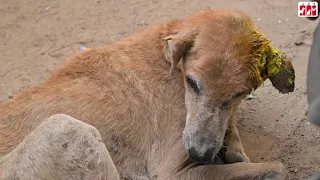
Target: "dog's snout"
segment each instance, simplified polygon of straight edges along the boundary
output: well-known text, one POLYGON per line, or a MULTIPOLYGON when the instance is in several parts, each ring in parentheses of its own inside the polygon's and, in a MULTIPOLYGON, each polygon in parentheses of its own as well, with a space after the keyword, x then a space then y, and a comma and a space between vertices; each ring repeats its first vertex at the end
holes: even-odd
POLYGON ((189 157, 194 160, 196 161, 203 162, 208 162, 212 160, 214 151, 215 151, 215 148, 211 148, 211 149, 205 151, 205 153, 201 153, 197 151, 194 147, 191 147, 189 150, 189 157))

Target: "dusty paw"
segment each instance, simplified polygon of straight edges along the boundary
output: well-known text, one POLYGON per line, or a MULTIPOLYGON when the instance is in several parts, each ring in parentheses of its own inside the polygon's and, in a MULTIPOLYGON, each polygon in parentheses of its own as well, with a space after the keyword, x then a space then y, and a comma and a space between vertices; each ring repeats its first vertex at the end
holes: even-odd
POLYGON ((225 154, 224 152, 224 156, 223 158, 226 164, 230 164, 240 162, 250 163, 250 160, 248 156, 247 158, 247 155, 242 151, 243 152, 239 151, 236 151, 226 150, 225 154))

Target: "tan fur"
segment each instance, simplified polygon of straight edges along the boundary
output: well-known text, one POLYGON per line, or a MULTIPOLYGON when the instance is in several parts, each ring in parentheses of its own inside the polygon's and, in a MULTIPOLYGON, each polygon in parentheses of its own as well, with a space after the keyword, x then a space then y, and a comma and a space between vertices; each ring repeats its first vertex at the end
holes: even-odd
MULTIPOLYGON (((280 164, 250 164, 210 165, 200 166, 201 162, 195 162, 190 159, 184 149, 188 150, 187 143, 193 143, 203 149, 214 147, 215 151, 212 155, 213 161, 223 143, 228 127, 234 123, 233 114, 238 104, 245 94, 257 88, 259 84, 254 61, 249 53, 256 39, 247 33, 255 28, 250 19, 244 13, 229 11, 204 11, 183 20, 175 20, 163 25, 152 27, 106 47, 86 50, 69 58, 45 83, 22 92, 9 101, 0 104, 0 156, 4 156, 13 150, 33 131, 46 119, 52 115, 63 113, 85 122, 97 128, 101 134, 102 140, 105 144, 119 175, 123 179, 252 179, 273 176, 273 179, 287 179, 285 168, 280 164), (195 95, 187 84, 186 77, 190 72, 203 83, 201 100, 197 100, 195 95), (231 98, 238 93, 245 93, 235 99, 231 98), (204 145, 199 145, 200 140, 207 140, 204 145), (176 65, 181 62, 180 70, 176 65), (205 120, 198 117, 205 117, 205 120)), ((234 143, 238 143, 234 154, 238 154, 246 160, 246 156, 243 150, 236 128, 232 126, 229 131, 235 141, 225 142, 232 147, 234 143)))

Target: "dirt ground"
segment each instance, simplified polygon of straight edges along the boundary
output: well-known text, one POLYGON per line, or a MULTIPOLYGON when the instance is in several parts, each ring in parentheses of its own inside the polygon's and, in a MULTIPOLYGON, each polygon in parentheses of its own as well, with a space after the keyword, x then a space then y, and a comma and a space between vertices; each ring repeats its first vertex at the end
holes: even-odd
POLYGON ((317 22, 312 22, 297 16, 297 0, 226 0, 222 1, 214 0, 127 0, 26 0, 0 0, 0 101, 4 101, 23 89, 42 83, 56 67, 63 62, 64 58, 79 50, 80 45, 88 47, 97 47, 109 44, 140 29, 165 22, 170 19, 186 17, 194 12, 211 8, 216 9, 237 9, 245 12, 252 17, 263 33, 272 40, 274 45, 291 57, 296 70, 296 89, 294 93, 283 95, 279 93, 272 87, 270 82, 266 82, 263 87, 254 92, 254 99, 246 101, 241 105, 239 116, 239 128, 247 153, 253 162, 263 162, 279 160, 286 165, 289 170, 291 179, 303 179, 320 170, 320 130, 309 124, 305 116, 306 110, 306 75, 307 63, 313 32, 317 22))

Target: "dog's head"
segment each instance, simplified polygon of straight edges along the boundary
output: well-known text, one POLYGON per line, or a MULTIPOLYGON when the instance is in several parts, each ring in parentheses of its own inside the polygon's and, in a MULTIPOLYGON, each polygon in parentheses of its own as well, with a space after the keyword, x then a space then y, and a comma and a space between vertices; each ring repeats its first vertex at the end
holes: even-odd
POLYGON ((294 71, 291 62, 287 61, 285 55, 280 52, 272 46, 268 40, 261 34, 257 30, 249 17, 240 12, 226 11, 207 11, 195 15, 176 23, 175 28, 170 35, 164 38, 164 50, 166 58, 171 65, 170 73, 179 65, 184 77, 185 87, 185 103, 187 111, 186 124, 183 134, 184 147, 192 159, 203 162, 212 161, 220 149, 223 144, 223 140, 230 120, 236 107, 243 98, 253 90, 257 88, 269 77, 274 87, 283 93, 294 91, 294 82, 295 78, 294 71))

